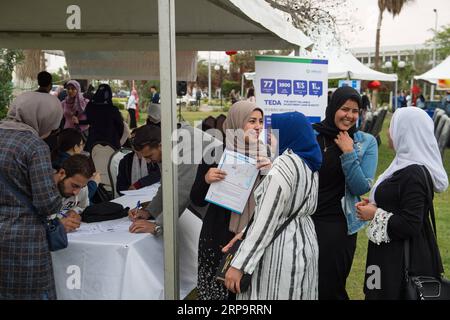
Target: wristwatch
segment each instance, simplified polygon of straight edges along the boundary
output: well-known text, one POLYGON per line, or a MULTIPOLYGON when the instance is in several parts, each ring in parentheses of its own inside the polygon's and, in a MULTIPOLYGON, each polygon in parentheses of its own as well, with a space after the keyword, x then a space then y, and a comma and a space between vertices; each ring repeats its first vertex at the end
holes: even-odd
POLYGON ((154 234, 155 236, 159 236, 162 232, 162 227, 160 225, 156 224, 155 225, 154 230, 154 234))

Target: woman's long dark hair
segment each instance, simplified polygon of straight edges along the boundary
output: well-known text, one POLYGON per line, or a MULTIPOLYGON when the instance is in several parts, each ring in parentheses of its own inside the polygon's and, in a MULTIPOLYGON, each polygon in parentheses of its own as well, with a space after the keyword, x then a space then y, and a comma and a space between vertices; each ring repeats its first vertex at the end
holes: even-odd
POLYGON ((60 153, 68 151, 78 145, 82 142, 84 142, 82 134, 77 130, 73 128, 67 128, 62 130, 59 134, 57 138, 57 143, 55 148, 52 152, 51 157, 52 162, 57 160, 60 153))

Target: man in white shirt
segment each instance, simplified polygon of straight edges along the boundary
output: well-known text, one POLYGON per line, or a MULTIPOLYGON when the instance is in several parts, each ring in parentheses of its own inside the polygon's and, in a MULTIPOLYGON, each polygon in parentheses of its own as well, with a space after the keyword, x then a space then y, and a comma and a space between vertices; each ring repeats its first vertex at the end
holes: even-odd
POLYGON ((138 103, 138 95, 136 90, 134 88, 131 92, 130 96, 127 103, 127 108, 129 113, 130 121, 130 126, 129 124, 130 129, 133 129, 137 127, 136 118, 136 107, 138 103))
POLYGON ((63 198, 62 202, 63 204, 61 211, 56 214, 65 228, 66 232, 71 232, 77 229, 80 225, 81 218, 80 215, 85 208, 89 205, 89 201, 87 184, 89 180, 95 172, 95 169, 92 162, 87 156, 81 154, 77 154, 71 156, 62 163, 62 167, 56 172, 54 174, 54 179, 60 193, 63 198))

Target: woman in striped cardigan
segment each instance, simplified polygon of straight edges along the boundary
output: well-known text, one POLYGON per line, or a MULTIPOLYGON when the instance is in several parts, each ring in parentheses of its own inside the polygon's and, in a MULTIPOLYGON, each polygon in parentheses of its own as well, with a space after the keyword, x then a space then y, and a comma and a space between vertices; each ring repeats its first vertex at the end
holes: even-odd
POLYGON ((267 300, 282 299, 318 299, 318 247, 316 234, 313 222, 310 216, 315 212, 318 192, 318 171, 322 161, 321 153, 310 124, 303 114, 296 112, 272 115, 272 129, 279 130, 279 152, 283 154, 275 160, 269 174, 257 188, 254 193, 256 204, 253 222, 248 225, 248 233, 237 252, 225 277, 225 285, 230 291, 238 293, 237 299, 267 300), (248 292, 240 293, 240 283, 243 273, 252 274, 251 284, 248 292), (277 229, 294 213, 295 217, 272 242, 277 229))

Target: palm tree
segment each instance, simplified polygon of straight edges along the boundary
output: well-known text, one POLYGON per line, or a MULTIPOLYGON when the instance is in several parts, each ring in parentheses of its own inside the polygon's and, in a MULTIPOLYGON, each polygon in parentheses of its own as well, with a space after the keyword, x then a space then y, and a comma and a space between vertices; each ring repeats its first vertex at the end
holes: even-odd
MULTIPOLYGON (((407 3, 415 0, 378 0, 379 13, 377 26, 376 37, 375 55, 374 70, 380 70, 380 37, 382 20, 384 11, 386 10, 390 13, 395 17, 395 16, 399 15, 403 7, 407 3)), ((372 104, 376 109, 377 105, 377 99, 378 91, 376 88, 373 92, 373 97, 372 104)))
POLYGON ((380 59, 379 55, 380 43, 380 34, 383 15, 384 11, 386 10, 390 13, 395 17, 395 16, 399 15, 403 7, 407 3, 415 0, 378 0, 379 13, 377 26, 376 39, 375 62, 375 69, 378 70, 380 69, 380 59))

